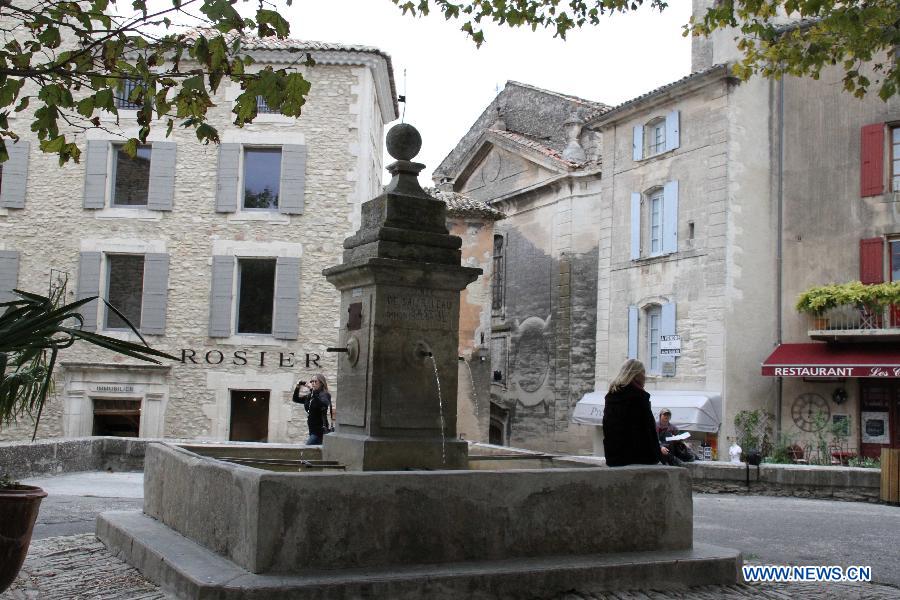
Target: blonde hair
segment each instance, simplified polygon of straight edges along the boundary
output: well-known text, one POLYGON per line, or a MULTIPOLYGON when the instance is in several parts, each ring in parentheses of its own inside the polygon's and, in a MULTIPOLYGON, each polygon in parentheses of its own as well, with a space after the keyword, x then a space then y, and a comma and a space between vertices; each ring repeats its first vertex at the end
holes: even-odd
POLYGON ((624 362, 615 378, 609 385, 608 392, 616 392, 628 386, 637 376, 645 373, 645 367, 641 361, 634 359, 629 359, 624 362))
POLYGON ((324 375, 322 374, 317 374, 313 376, 313 379, 318 381, 320 384, 323 391, 328 391, 328 386, 327 381, 324 375))

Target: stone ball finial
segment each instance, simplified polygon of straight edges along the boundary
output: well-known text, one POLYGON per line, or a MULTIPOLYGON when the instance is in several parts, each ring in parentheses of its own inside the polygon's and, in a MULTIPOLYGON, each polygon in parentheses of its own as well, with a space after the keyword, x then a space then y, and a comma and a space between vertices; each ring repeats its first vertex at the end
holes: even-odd
POLYGON ((389 130, 386 136, 386 144, 388 153, 396 160, 402 160, 411 161, 419 152, 422 145, 422 139, 420 134, 415 127, 409 124, 403 123, 394 126, 389 130))

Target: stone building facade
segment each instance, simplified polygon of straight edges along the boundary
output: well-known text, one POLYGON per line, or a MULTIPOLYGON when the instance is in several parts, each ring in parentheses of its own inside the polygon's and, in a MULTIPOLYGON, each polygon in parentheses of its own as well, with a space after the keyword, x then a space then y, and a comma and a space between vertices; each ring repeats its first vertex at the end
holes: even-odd
MULTIPOLYGON (((208 116, 220 133, 222 145, 201 145, 191 131, 177 129, 167 138, 161 125, 133 161, 122 155, 117 144, 137 132, 133 113, 123 103, 118 124, 112 115, 100 114, 105 129, 87 130, 81 163, 59 167, 55 156, 41 153, 36 140, 25 139, 12 146, 10 162, 4 163, 0 207, 0 295, 7 296, 13 287, 39 292, 66 280, 66 300, 96 295, 116 302, 152 345, 182 359, 157 366, 139 363, 92 348, 76 347, 63 354, 54 394, 42 416, 37 436, 81 436, 99 433, 220 440, 298 441, 306 438, 306 413, 289 399, 295 382, 322 371, 334 386, 335 358, 324 351, 337 340, 339 295, 322 277, 322 269, 340 263, 342 241, 359 227, 360 204, 381 191, 383 127, 398 116, 391 58, 374 48, 285 40, 255 42, 249 49, 257 66, 295 64, 296 50, 311 53, 316 65, 299 67, 313 85, 300 119, 262 112, 250 126, 234 128, 230 114, 239 88, 223 82, 208 116)), ((92 303, 86 311, 85 327, 108 335, 136 339, 103 304, 92 303)), ((21 423, 0 431, 0 440, 30 436, 31 423, 21 423)), ((332 389, 338 406, 341 391, 332 389)))
MULTIPOLYGON (((773 415, 771 440, 779 431, 803 447, 815 446, 817 418, 828 426, 819 433, 831 444, 831 424, 848 423, 843 451, 874 456, 884 447, 900 447, 900 319, 895 308, 874 314, 855 306, 840 306, 830 325, 816 325, 793 308, 798 295, 810 286, 859 280, 866 284, 900 280, 900 97, 883 102, 874 93, 860 100, 842 91, 838 69, 827 70, 820 79, 787 77, 777 82, 756 78, 741 83, 730 75, 730 63, 739 57, 731 31, 694 41, 692 74, 614 107, 580 101, 511 82, 480 117, 437 171, 435 177, 502 210, 508 218, 499 225, 502 270, 494 270, 495 286, 502 300, 492 322, 492 411, 506 419, 508 436, 496 441, 551 450, 583 451, 591 447, 583 427, 565 424, 582 393, 596 389, 600 399, 625 358, 637 357, 649 367, 648 386, 655 408, 673 407, 676 424, 682 400, 715 399, 718 432, 693 435, 723 450, 736 435, 734 420, 741 411, 758 410, 773 415), (595 290, 597 300, 578 304, 578 295, 595 290), (589 365, 594 374, 572 376, 589 365)), ((695 15, 707 9, 709 2, 697 1, 695 15)))
POLYGON ((564 452, 575 451, 590 444, 590 431, 570 423, 571 408, 584 393, 593 389, 596 300, 597 237, 600 185, 599 136, 581 129, 582 122, 608 108, 604 105, 510 81, 435 171, 435 182, 489 204, 507 217, 494 228, 490 332, 490 359, 491 371, 489 440, 496 443, 564 452))

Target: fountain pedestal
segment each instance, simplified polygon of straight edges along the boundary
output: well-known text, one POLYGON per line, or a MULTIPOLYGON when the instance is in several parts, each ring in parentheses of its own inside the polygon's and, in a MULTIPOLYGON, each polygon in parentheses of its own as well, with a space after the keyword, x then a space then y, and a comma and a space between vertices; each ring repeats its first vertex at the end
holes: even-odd
POLYGON ((456 439, 457 362, 460 291, 477 278, 482 270, 460 266, 461 239, 447 233, 445 204, 426 195, 416 179, 424 165, 410 161, 422 142, 412 127, 400 125, 388 134, 388 151, 398 160, 387 168, 394 177, 383 194, 363 204, 360 230, 344 242, 343 264, 324 270, 327 280, 341 291, 340 354, 337 375, 340 397, 336 432, 324 437, 323 458, 340 462, 352 470, 452 469, 467 467, 467 444, 456 439))

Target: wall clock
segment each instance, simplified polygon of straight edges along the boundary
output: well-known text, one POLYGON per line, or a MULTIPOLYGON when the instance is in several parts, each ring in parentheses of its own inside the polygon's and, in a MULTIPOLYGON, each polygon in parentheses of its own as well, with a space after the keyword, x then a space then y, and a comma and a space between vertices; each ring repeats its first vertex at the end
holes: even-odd
POLYGON ((811 393, 805 393, 798 396, 795 400, 792 406, 792 417, 797 427, 806 432, 812 432, 817 430, 816 417, 818 413, 822 413, 824 417, 822 427, 830 421, 830 408, 826 399, 819 394, 811 393))

